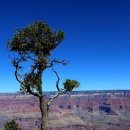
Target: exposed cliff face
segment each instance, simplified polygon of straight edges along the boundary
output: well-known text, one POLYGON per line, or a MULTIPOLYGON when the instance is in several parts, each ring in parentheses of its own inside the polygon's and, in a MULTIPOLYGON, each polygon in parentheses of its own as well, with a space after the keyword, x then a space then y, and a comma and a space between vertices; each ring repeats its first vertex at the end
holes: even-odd
MULTIPOLYGON (((49 126, 48 130, 126 130, 130 129, 130 91, 124 91, 126 90, 122 91, 96 91, 78 92, 74 92, 71 94, 63 95, 57 98, 51 105, 49 117, 49 126)), ((29 95, 6 94, 5 94, 0 94, 0 130, 3 130, 4 126, 5 125, 3 125, 6 120, 15 118, 20 125, 24 130, 36 130, 40 129, 40 116, 39 103, 37 98, 29 95)), ((54 95, 54 93, 47 93, 47 98, 54 95)))

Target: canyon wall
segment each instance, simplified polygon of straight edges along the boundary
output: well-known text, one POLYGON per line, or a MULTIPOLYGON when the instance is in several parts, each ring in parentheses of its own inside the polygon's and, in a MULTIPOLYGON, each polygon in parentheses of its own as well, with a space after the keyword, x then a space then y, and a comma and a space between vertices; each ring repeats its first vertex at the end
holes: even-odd
MULTIPOLYGON (((110 90, 112 91, 90 91, 74 92, 63 95, 54 100, 55 101, 51 104, 49 116, 49 126, 48 130, 129 130, 130 128, 130 90, 118 90, 114 91, 110 90)), ((0 96, 0 130, 3 130, 5 121, 12 119, 16 119, 16 120, 19 124, 23 130, 40 130, 40 116, 39 103, 37 97, 36 97, 29 95, 19 95, 15 93, 4 93, 6 94, 1 93, 0 96)), ((47 99, 55 94, 57 92, 51 92, 49 93, 45 93, 47 99)))

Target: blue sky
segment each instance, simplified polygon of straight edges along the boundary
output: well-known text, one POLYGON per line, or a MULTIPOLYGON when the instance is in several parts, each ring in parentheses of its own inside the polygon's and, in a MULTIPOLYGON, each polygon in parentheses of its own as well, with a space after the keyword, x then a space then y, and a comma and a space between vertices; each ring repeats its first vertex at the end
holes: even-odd
MULTIPOLYGON (((12 37, 15 29, 23 27, 34 20, 45 20, 52 28, 57 29, 62 29, 65 33, 65 39, 61 45, 54 51, 53 56, 62 59, 67 58, 71 63, 67 66, 56 66, 55 68, 58 72, 61 78, 61 86, 65 78, 70 78, 79 80, 81 84, 80 88, 77 90, 89 90, 124 89, 130 89, 130 8, 130 4, 129 0, 63 0, 10 0, 1 0, 0 9, 0 59, 1 63, 0 72, 0 81, 1 85, 0 88, 0 92, 15 92, 19 90, 19 85, 16 80, 14 76, 14 69, 9 61, 8 56, 11 53, 6 49, 7 40, 12 37)), ((52 70, 46 70, 43 76, 43 91, 51 91, 55 90, 55 84, 56 78, 52 70)))

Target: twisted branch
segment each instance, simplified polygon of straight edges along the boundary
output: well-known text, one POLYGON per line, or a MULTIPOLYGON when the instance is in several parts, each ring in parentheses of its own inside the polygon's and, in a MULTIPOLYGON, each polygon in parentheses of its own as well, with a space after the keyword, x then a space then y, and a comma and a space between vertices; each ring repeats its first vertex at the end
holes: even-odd
POLYGON ((54 69, 53 67, 52 69, 54 73, 55 73, 57 77, 56 86, 57 90, 60 91, 59 84, 60 79, 58 74, 54 69))
POLYGON ((64 59, 61 61, 60 61, 56 59, 55 59, 51 61, 47 67, 48 68, 52 67, 56 64, 59 63, 63 65, 66 65, 70 62, 68 61, 65 59, 64 59))
MULTIPOLYGON (((22 69, 22 66, 18 65, 21 63, 19 62, 25 61, 30 57, 26 57, 22 56, 19 60, 18 58, 11 59, 11 61, 16 70, 15 69, 15 74, 16 80, 22 85, 20 86, 24 86, 27 90, 26 92, 28 92, 33 95, 39 97, 43 96, 37 93, 32 91, 30 87, 30 85, 25 84, 23 78, 24 76, 25 78, 26 74, 25 75, 19 74, 19 72, 18 71, 22 69)), ((34 68, 33 72, 35 70, 34 68)))
POLYGON ((65 93, 62 91, 63 90, 59 88, 59 83, 60 79, 58 74, 54 69, 53 67, 52 69, 53 71, 56 75, 57 76, 56 87, 58 91, 53 97, 49 98, 48 102, 47 100, 48 109, 49 107, 51 102, 60 95, 65 93))

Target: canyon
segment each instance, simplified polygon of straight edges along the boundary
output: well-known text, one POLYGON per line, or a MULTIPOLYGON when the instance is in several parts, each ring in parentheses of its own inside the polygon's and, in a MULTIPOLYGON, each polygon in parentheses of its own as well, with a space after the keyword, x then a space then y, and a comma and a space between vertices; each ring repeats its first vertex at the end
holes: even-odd
MULTIPOLYGON (((65 94, 60 96, 53 101, 50 107, 49 118, 49 125, 48 130, 130 130, 130 90, 106 90, 102 91, 98 90, 99 91, 77 91, 65 94)), ((27 95, 22 95, 15 93, 0 93, 0 130, 4 130, 4 126, 5 122, 10 120, 14 118, 22 129, 23 130, 40 130, 40 115, 39 102, 37 98, 31 95, 25 94, 27 95)), ((44 93, 47 99, 57 93, 55 92, 47 92, 45 93, 44 93)))

